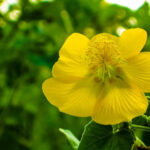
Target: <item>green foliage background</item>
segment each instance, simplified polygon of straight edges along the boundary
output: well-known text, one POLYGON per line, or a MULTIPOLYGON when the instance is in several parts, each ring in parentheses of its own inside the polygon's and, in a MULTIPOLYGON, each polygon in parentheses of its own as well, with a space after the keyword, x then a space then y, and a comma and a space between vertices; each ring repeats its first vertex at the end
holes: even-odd
MULTIPOLYGON (((137 10, 136 11, 132 11, 127 8, 115 5, 109 5, 101 0, 37 0, 37 3, 32 3, 27 0, 20 0, 18 4, 12 5, 9 6, 9 10, 6 14, 1 13, 0 16, 0 149, 5 150, 71 150, 63 134, 58 131, 58 128, 66 128, 72 131, 79 139, 83 130, 83 126, 89 121, 89 118, 77 118, 60 113, 54 106, 50 105, 44 96, 41 89, 42 83, 43 81, 51 76, 51 70, 58 57, 58 52, 65 39, 73 32, 77 32, 82 33, 89 37, 89 38, 98 33, 103 32, 111 33, 116 35, 118 30, 122 27, 126 28, 139 27, 144 28, 150 35, 150 6, 146 3, 137 10), (18 10, 20 14, 17 18, 11 18, 11 13, 16 10, 18 10)), ((146 51, 150 50, 150 37, 144 49, 146 51)), ((147 144, 150 144, 150 143, 147 139, 147 144)))

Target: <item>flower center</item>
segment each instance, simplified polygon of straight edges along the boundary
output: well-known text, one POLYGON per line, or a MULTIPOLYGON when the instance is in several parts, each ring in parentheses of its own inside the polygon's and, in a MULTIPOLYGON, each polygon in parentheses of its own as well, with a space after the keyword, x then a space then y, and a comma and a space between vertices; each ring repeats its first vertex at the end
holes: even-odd
POLYGON ((102 81, 104 82, 105 81, 108 79, 110 79, 115 76, 115 72, 116 72, 114 67, 110 66, 112 65, 106 64, 104 63, 103 67, 101 67, 97 68, 96 73, 97 78, 102 81))
POLYGON ((88 52, 87 50, 88 64, 92 74, 94 75, 94 79, 97 81, 101 81, 103 82, 108 81, 112 81, 112 79, 122 79, 123 73, 121 67, 121 66, 123 63, 124 62, 119 50, 119 48, 117 44, 117 37, 114 36, 109 34, 103 33, 105 34, 100 34, 91 39, 91 40, 89 43, 88 52))

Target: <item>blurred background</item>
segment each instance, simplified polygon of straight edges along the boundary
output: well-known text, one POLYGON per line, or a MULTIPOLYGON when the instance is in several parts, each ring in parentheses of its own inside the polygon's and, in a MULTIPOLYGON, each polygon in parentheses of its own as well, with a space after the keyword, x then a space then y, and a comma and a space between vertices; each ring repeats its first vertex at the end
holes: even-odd
MULTIPOLYGON (((53 64, 58 60, 58 51, 65 40, 71 33, 76 32, 84 34, 90 38, 96 34, 102 32, 107 32, 119 36, 126 28, 140 27, 145 29, 150 35, 150 8, 149 1, 139 0, 113 0, 0 0, 0 150, 71 150, 64 136, 57 130, 60 128, 70 129, 78 138, 80 138, 85 124, 91 119, 89 118, 79 118, 70 116, 59 112, 55 107, 48 103, 42 92, 41 87, 43 81, 51 76, 51 71, 53 64)), ((148 38, 148 42, 144 48, 144 52, 150 50, 150 38, 148 38)))

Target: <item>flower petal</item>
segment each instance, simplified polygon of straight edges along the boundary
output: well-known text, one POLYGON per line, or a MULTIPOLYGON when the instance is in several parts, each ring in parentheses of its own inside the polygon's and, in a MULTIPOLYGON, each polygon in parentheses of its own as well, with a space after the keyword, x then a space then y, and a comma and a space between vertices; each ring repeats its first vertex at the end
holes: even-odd
POLYGON ((147 35, 146 31, 140 28, 135 28, 133 29, 129 29, 125 31, 124 31, 119 40, 120 48, 120 50, 122 54, 125 58, 128 58, 138 54, 141 51, 145 44, 147 39, 147 35))
POLYGON ((121 84, 120 86, 110 86, 109 92, 105 94, 103 94, 99 100, 99 102, 96 106, 95 111, 93 114, 92 119, 101 124, 107 124, 105 125, 112 124, 116 124, 125 121, 129 121, 133 118, 142 114, 146 111, 148 103, 147 99, 145 97, 143 92, 137 87, 132 85, 130 86, 124 86, 124 88, 121 84))
POLYGON ((55 77, 62 80, 63 81, 73 81, 77 79, 81 78, 87 74, 88 67, 85 60, 85 53, 87 49, 88 45, 89 39, 83 35, 78 33, 73 33, 75 34, 70 35, 62 47, 59 54, 60 54, 59 60, 57 61, 53 67, 52 73, 54 77, 55 77))
POLYGON ((89 80, 88 79, 80 81, 81 82, 75 83, 64 83, 54 78, 50 78, 44 82, 42 87, 45 95, 49 101, 51 103, 59 108, 59 110, 68 114, 83 117, 90 116, 92 113, 97 99, 98 91, 95 84, 89 80))
POLYGON ((139 86, 144 92, 150 92, 150 68, 149 70, 150 66, 150 52, 144 52, 140 53, 140 54, 136 56, 131 58, 132 59, 128 59, 128 63, 126 67, 127 68, 125 68, 128 73, 131 80, 135 82, 135 84, 139 86))

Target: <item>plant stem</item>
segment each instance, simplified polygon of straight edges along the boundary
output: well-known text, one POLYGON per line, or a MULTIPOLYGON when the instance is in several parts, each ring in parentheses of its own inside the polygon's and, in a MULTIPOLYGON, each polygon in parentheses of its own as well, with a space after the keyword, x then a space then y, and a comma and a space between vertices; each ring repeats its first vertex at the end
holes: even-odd
POLYGON ((135 137, 136 139, 134 145, 133 145, 131 150, 137 150, 137 146, 138 147, 146 148, 146 146, 143 141, 141 141, 136 135, 135 137))
POLYGON ((136 143, 140 146, 146 147, 146 146, 142 140, 141 142, 141 138, 140 140, 136 135, 136 143))
POLYGON ((148 132, 150 132, 150 127, 143 126, 134 124, 131 124, 131 128, 140 130, 148 132))

